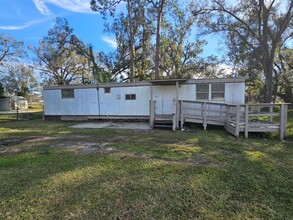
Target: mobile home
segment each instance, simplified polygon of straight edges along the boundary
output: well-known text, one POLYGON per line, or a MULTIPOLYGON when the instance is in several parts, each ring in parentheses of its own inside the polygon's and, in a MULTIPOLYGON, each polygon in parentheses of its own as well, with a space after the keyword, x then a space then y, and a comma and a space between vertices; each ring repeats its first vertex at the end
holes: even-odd
POLYGON ((243 104, 245 101, 245 78, 218 78, 214 79, 188 79, 152 80, 148 81, 124 83, 107 83, 84 85, 58 86, 48 86, 44 87, 44 115, 46 120, 67 120, 108 119, 142 119, 149 120, 151 115, 164 116, 172 115, 173 111, 174 103, 180 100, 195 101, 200 100, 221 103, 243 104))

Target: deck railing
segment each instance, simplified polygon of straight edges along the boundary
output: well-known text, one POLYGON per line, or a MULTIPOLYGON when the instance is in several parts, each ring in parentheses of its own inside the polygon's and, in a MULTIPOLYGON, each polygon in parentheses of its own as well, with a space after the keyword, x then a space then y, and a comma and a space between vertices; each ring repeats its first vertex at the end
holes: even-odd
POLYGON ((249 132, 279 132, 280 141, 282 140, 286 134, 287 126, 287 104, 271 104, 267 103, 259 104, 229 104, 212 102, 196 101, 188 101, 182 100, 180 103, 180 115, 181 127, 183 127, 185 121, 186 122, 202 123, 205 131, 208 124, 224 126, 226 130, 237 137, 239 137, 240 132, 244 132, 246 139, 249 132))

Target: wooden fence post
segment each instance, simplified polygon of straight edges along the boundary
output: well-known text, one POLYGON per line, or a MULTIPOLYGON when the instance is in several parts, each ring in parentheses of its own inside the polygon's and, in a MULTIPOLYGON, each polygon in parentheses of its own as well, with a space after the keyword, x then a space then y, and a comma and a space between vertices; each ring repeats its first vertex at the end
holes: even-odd
POLYGON ((245 138, 248 138, 249 124, 249 104, 246 104, 245 107, 245 125, 244 123, 245 129, 245 138))

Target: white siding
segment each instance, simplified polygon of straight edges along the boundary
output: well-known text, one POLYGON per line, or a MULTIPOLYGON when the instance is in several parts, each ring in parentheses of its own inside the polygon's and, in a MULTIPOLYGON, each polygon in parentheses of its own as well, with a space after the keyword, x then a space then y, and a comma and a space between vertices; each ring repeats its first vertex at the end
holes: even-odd
POLYGON ((45 90, 43 91, 44 101, 44 105, 45 115, 61 115, 61 90, 45 90))
POLYGON ((89 89, 74 89, 74 99, 61 99, 61 90, 44 90, 45 110, 45 114, 48 115, 98 115, 98 108, 97 89, 93 88, 89 89))
POLYGON ((145 115, 145 116, 149 115, 150 86, 142 86, 140 87, 112 87, 110 93, 104 93, 104 88, 99 88, 100 101, 100 105, 101 115, 145 115), (136 94, 136 100, 125 100, 125 94, 136 94))
POLYGON ((179 88, 179 100, 184 100, 195 101, 196 99, 196 85, 188 84, 190 85, 181 85, 179 88))
POLYGON ((225 102, 229 104, 229 103, 234 104, 244 104, 245 102, 245 83, 226 83, 225 86, 225 102))

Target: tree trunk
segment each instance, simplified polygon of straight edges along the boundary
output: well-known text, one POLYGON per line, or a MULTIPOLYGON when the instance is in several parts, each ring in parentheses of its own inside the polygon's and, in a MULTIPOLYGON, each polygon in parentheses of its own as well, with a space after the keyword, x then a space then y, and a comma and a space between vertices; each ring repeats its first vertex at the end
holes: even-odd
POLYGON ((264 65, 265 84, 265 95, 264 102, 266 103, 270 103, 272 102, 273 86, 273 79, 272 74, 273 76, 273 67, 270 65, 264 65))
POLYGON ((155 79, 159 79, 159 70, 160 54, 160 37, 161 21, 161 16, 162 14, 161 9, 159 6, 157 9, 157 20, 156 37, 156 43, 155 60, 155 79))
POLYGON ((132 13, 130 2, 130 0, 127 0, 128 19, 129 29, 129 40, 130 58, 130 75, 129 77, 131 82, 133 82, 135 77, 134 74, 134 39, 133 28, 132 21, 131 17, 132 13))

